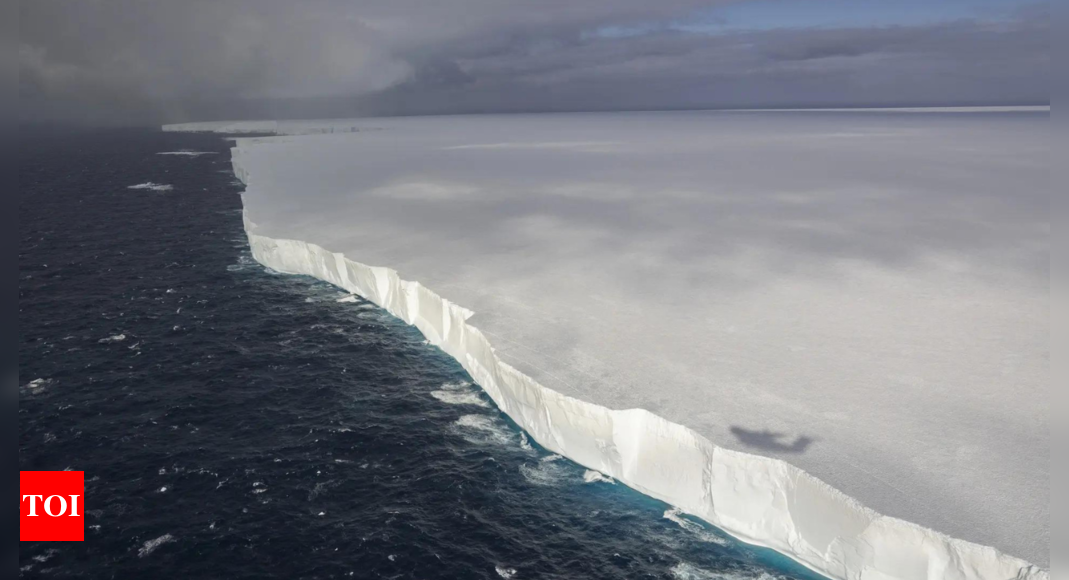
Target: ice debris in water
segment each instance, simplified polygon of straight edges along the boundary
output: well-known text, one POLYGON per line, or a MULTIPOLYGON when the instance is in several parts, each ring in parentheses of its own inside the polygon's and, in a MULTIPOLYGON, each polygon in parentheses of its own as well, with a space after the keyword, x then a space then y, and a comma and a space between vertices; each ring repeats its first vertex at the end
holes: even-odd
POLYGON ((101 343, 120 342, 125 340, 126 338, 125 334, 118 334, 101 339, 97 342, 101 343))
POLYGON ((727 541, 723 538, 707 531, 702 525, 682 517, 683 513, 679 508, 672 508, 664 512, 663 517, 675 523, 683 529, 695 535, 701 542, 713 543, 721 545, 727 545, 727 541))
POLYGON ((513 578, 516 574, 516 570, 513 568, 509 568, 502 566, 496 566, 495 569, 496 573, 502 578, 507 579, 513 578))
POLYGON ((25 388, 29 390, 31 394, 37 394, 43 391, 53 383, 52 379, 38 378, 29 382, 25 387, 25 388))
POLYGON ((357 302, 358 298, 354 295, 348 295, 337 299, 336 302, 341 303, 353 303, 357 302))
POLYGON ((583 477, 585 483, 603 482, 604 483, 615 484, 615 480, 611 477, 596 471, 590 470, 586 470, 583 477))
POLYGON ((137 190, 166 191, 171 191, 174 186, 167 184, 159 184, 152 182, 147 182, 128 186, 128 189, 137 190))
POLYGON ((159 537, 145 542, 138 552, 138 556, 142 558, 152 553, 161 545, 175 541, 175 538, 170 534, 166 534, 159 537))

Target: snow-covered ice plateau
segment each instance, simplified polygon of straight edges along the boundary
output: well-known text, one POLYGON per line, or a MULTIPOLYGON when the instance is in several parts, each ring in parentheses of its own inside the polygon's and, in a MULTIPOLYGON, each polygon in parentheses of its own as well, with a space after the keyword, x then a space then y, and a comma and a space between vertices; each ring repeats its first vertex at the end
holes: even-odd
POLYGON ((346 120, 343 133, 238 140, 233 151, 234 172, 245 184, 245 222, 255 259, 278 271, 313 275, 372 301, 420 329, 430 341, 458 360, 497 405, 547 449, 703 519, 744 540, 776 549, 835 579, 1044 578, 1049 563, 1049 112, 1045 111, 951 112, 925 115, 835 112, 720 113, 712 112, 474 116, 346 120))

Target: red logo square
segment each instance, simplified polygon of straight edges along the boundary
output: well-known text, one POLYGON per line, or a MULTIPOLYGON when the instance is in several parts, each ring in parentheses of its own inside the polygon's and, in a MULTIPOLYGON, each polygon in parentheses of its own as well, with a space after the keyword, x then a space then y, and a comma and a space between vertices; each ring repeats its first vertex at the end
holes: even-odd
POLYGON ((84 541, 84 472, 78 471, 20 471, 20 541, 84 541))

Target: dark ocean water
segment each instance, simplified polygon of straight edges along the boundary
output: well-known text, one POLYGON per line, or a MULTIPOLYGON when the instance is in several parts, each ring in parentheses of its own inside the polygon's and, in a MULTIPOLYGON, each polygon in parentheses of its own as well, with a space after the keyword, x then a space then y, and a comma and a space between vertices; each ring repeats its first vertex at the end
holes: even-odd
POLYGON ((239 190, 229 168, 228 143, 217 136, 113 131, 25 134, 20 144, 19 277, 19 470, 83 470, 86 475, 86 542, 19 544, 20 577, 144 578, 607 578, 817 579, 775 553, 738 544, 705 524, 677 516, 669 507, 618 484, 585 481, 586 469, 529 444, 452 359, 425 343, 419 332, 362 300, 346 301, 337 289, 312 279, 274 274, 251 260, 242 229, 239 190), (169 191, 127 188, 145 182, 172 186, 169 191), (157 155, 181 149, 212 152, 201 156, 157 155))

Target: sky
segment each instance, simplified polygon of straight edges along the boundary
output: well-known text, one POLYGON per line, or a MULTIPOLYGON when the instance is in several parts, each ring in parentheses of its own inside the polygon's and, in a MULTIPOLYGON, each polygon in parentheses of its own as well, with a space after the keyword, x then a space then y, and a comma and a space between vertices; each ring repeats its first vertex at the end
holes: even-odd
POLYGON ((309 0, 20 0, 18 51, 19 115, 23 121, 63 121, 131 125, 204 120, 469 113, 659 109, 996 104, 1049 104, 1050 4, 1021 0, 309 0))

